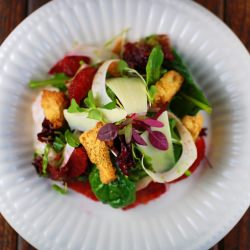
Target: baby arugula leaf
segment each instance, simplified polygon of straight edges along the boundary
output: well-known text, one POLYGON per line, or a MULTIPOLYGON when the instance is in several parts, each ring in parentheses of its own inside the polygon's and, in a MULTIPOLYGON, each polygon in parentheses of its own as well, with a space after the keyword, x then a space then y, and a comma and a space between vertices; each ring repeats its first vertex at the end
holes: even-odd
POLYGON ((71 104, 67 111, 70 113, 84 112, 88 110, 85 109, 80 107, 77 103, 74 98, 71 100, 71 104))
POLYGON ((68 129, 65 133, 65 139, 68 144, 73 147, 74 147, 74 148, 79 146, 80 144, 79 138, 73 133, 69 130, 68 129))
POLYGON ((56 184, 53 184, 52 186, 52 190, 53 189, 60 194, 64 195, 68 193, 67 185, 64 186, 64 188, 61 187, 56 184))
POLYGON ((183 76, 185 80, 183 85, 181 89, 173 99, 170 103, 170 108, 177 116, 182 117, 185 115, 194 115, 200 110, 204 110, 209 113, 211 113, 212 109, 207 99, 200 88, 196 84, 194 80, 180 56, 174 48, 173 52, 175 59, 171 62, 169 61, 165 62, 165 66, 170 70, 175 70, 183 76))
POLYGON ((46 145, 43 156, 42 161, 42 174, 45 176, 47 173, 47 169, 49 160, 48 158, 50 147, 49 143, 48 145, 47 143, 46 145))
POLYGON ((58 153, 62 151, 65 146, 65 139, 64 141, 61 137, 57 136, 56 136, 54 141, 53 144, 53 149, 56 150, 54 151, 58 153))
POLYGON ((91 109, 88 111, 88 118, 100 121, 103 121, 103 115, 101 111, 95 108, 91 109))
POLYGON ((102 108, 106 109, 111 110, 115 108, 116 108, 116 103, 117 102, 114 101, 110 102, 104 105, 102 108))
POLYGON ((59 89, 61 91, 66 91, 67 89, 66 84, 67 82, 70 78, 65 75, 66 74, 60 73, 61 74, 56 74, 52 76, 53 77, 47 80, 39 81, 30 81, 29 83, 29 87, 32 88, 37 88, 49 86, 55 87, 59 89))
POLYGON ((88 95, 84 100, 85 105, 89 108, 96 108, 95 100, 93 94, 92 90, 91 89, 88 93, 88 95))
POLYGON ((146 80, 148 85, 154 84, 157 80, 158 81, 161 75, 161 67, 163 62, 164 56, 164 55, 160 46, 157 46, 153 48, 149 56, 148 61, 146 67, 146 80))

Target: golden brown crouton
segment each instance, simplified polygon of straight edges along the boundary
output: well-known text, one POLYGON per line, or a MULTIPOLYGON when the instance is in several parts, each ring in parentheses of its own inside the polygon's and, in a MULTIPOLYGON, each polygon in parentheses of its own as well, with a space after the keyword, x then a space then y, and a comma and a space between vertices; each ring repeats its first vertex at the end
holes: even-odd
POLYGON ((110 158, 109 151, 108 147, 104 141, 99 141, 101 140, 97 139, 97 135, 99 130, 103 125, 100 121, 99 123, 97 123, 96 127, 90 130, 83 133, 80 137, 80 141, 81 143, 84 147, 85 148, 89 158, 92 163, 96 164, 96 165, 100 172, 100 179, 102 183, 107 184, 112 181, 116 179, 115 170, 113 166, 110 158))
POLYGON ((114 54, 121 55, 122 49, 125 42, 124 38, 120 37, 118 37, 115 41, 114 43, 114 47, 113 45, 112 51, 114 54))
POLYGON ((196 141, 202 128, 203 122, 203 118, 201 114, 200 113, 196 114, 198 115, 192 116, 187 115, 182 118, 182 122, 183 124, 188 130, 191 134, 195 142, 196 141))
POLYGON ((181 87, 182 83, 183 83, 184 79, 179 73, 173 70, 171 70, 164 74, 164 76, 155 84, 157 91, 155 96, 153 105, 156 106, 161 106, 165 104, 171 100, 174 95, 178 92, 181 87))
POLYGON ((59 128, 63 126, 64 120, 63 110, 66 108, 67 104, 67 100, 65 95, 61 92, 52 91, 48 90, 44 90, 42 94, 42 97, 41 104, 44 111, 44 114, 47 120, 48 120, 52 123, 54 128, 59 128))
POLYGON ((115 61, 111 63, 108 69, 108 73, 112 76, 114 77, 118 77, 121 76, 120 72, 118 70, 118 62, 115 61))

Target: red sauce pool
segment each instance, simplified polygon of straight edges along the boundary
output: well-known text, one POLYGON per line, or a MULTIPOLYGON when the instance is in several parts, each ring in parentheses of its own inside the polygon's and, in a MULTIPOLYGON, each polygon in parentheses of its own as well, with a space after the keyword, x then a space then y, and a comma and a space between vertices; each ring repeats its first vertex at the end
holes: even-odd
MULTIPOLYGON (((136 193, 136 201, 132 204, 122 209, 126 210, 133 208, 141 204, 146 204, 151 201, 159 197, 167 191, 168 189, 166 184, 151 182, 147 187, 141 190, 136 193)), ((83 182, 78 181, 74 182, 68 183, 68 187, 82 194, 95 201, 98 201, 91 189, 89 182, 83 182)), ((197 152, 197 159, 189 169, 189 170, 192 174, 198 167, 201 161, 204 159, 205 155, 205 142, 203 137, 199 137, 196 142, 197 152)), ((188 177, 184 174, 183 176, 172 182, 170 183, 174 183, 184 179, 188 177)))

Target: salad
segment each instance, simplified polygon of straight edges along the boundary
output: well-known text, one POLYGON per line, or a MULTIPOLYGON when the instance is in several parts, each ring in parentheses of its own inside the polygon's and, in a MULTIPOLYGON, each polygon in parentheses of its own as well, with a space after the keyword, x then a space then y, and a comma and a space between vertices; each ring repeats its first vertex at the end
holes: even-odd
POLYGON ((68 193, 68 189, 72 189, 92 199, 109 205, 114 208, 128 209, 140 204, 145 204, 166 192, 170 184, 190 176, 205 157, 205 146, 204 137, 207 131, 203 127, 203 118, 200 110, 211 113, 212 109, 204 94, 195 82, 177 51, 173 48, 167 35, 163 34, 158 35, 154 34, 134 42, 127 41, 126 32, 122 32, 100 47, 85 45, 77 45, 50 69, 48 79, 41 81, 31 81, 28 87, 40 90, 32 106, 32 110, 35 127, 35 150, 33 164, 40 177, 50 178, 55 181, 51 188, 62 194, 68 193))

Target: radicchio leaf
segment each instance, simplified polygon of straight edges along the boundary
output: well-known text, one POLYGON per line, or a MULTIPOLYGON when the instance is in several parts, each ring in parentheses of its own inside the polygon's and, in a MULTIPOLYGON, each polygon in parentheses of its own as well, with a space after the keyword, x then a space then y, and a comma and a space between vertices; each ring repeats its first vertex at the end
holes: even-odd
POLYGON ((113 140, 117 137, 118 133, 118 129, 113 123, 110 123, 106 124, 100 129, 98 133, 97 138, 102 141, 108 141, 113 140))
POLYGON ((149 140, 152 145, 156 148, 160 150, 167 150, 168 148, 168 142, 165 136, 162 132, 158 131, 150 131, 149 134, 149 140))
POLYGON ((137 144, 146 146, 147 145, 145 141, 139 134, 139 132, 138 134, 134 128, 132 131, 132 136, 134 140, 137 144))
POLYGON ((119 167, 123 173, 123 174, 128 175, 129 171, 130 168, 134 166, 134 163, 132 155, 132 151, 131 144, 126 144, 124 141, 123 137, 120 136, 119 138, 120 140, 120 152, 116 160, 119 167))
POLYGON ((156 127, 160 128, 164 126, 165 125, 161 122, 155 119, 149 118, 147 118, 141 122, 146 123, 144 124, 148 125, 152 127, 156 127))

